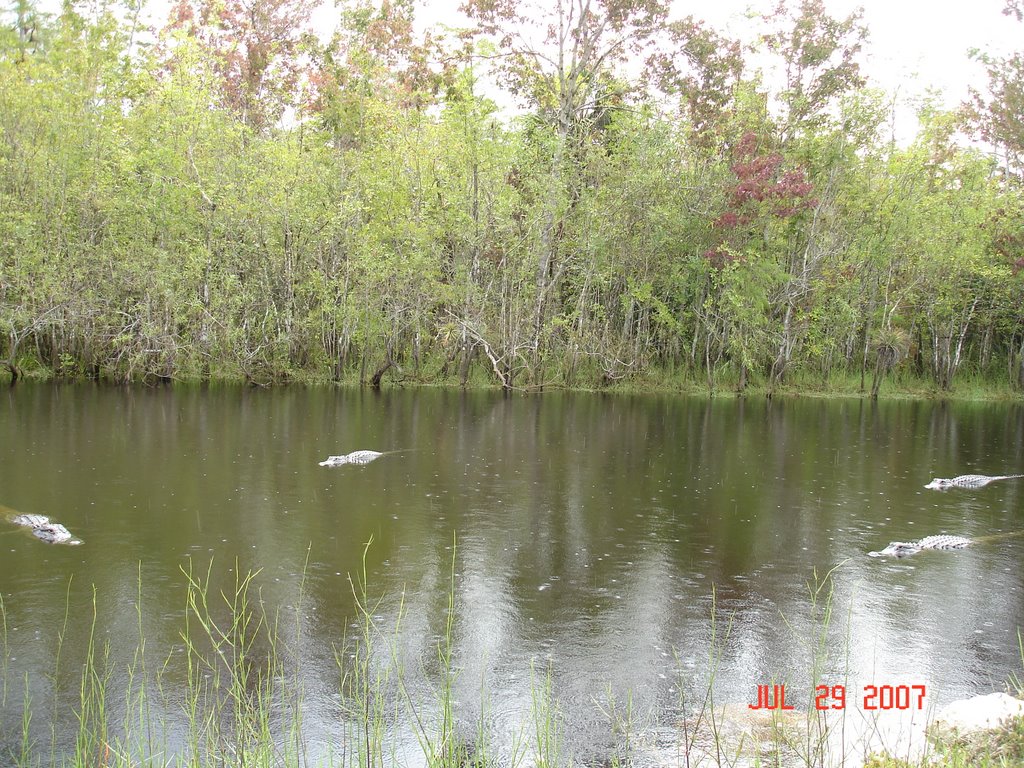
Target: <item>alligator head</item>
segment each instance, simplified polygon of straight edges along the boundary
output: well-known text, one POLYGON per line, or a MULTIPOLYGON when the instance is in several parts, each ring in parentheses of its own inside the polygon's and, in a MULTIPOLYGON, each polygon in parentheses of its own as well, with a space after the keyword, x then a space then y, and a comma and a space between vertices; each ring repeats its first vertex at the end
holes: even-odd
POLYGON ((909 556, 921 551, 921 549, 916 542, 891 542, 887 547, 880 551, 876 551, 868 552, 869 556, 876 557, 890 556, 899 558, 909 556))

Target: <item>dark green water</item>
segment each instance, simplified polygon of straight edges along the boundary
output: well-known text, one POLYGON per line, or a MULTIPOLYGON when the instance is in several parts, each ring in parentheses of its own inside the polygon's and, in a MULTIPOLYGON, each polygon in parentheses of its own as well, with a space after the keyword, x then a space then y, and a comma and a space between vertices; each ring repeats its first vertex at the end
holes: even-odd
MULTIPOLYGON (((85 541, 78 547, 47 546, 16 526, 0 523, 0 586, 6 617, 6 684, 0 750, 17 749, 27 680, 36 739, 48 749, 53 721, 61 732, 73 731, 81 665, 96 603, 96 637, 109 645, 113 714, 141 633, 153 668, 170 659, 163 685, 174 688, 185 605, 185 570, 211 571, 214 591, 231 585, 236 570, 262 569, 257 579, 265 606, 299 615, 292 643, 301 653, 309 750, 320 755, 339 739, 336 652, 356 616, 348 575, 358 571, 366 541, 368 580, 381 626, 393 625, 402 598, 405 612, 395 645, 414 690, 427 690, 446 619, 454 540, 456 715, 471 723, 484 700, 495 733, 511 733, 531 712, 531 676, 549 671, 569 750, 598 752, 611 730, 601 702, 631 698, 636 720, 652 728, 680 718, 680 697, 708 686, 713 616, 722 656, 713 685, 718 702, 753 702, 757 684, 785 681, 792 701, 809 697, 817 623, 808 587, 834 567, 835 598, 822 671, 828 682, 927 685, 929 707, 964 695, 1001 690, 1009 674, 1022 672, 1016 632, 1024 623, 1024 535, 985 541, 961 552, 928 552, 898 562, 864 556, 890 542, 945 532, 975 537, 1024 531, 1024 480, 1003 481, 977 491, 932 492, 921 487, 935 475, 1024 473, 1024 408, 1006 404, 698 399, 554 394, 507 398, 491 393, 114 389, 80 386, 17 386, 0 394, 0 503, 17 512, 47 514, 85 541), (321 468, 319 459, 359 449, 400 450, 364 467, 321 468)), ((180 726, 181 709, 168 705, 167 718, 180 726)))

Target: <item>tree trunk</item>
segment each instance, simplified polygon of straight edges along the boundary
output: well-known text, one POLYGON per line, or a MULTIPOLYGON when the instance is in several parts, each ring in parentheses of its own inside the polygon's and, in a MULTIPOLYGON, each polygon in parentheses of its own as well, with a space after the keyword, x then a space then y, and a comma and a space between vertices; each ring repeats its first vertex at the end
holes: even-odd
POLYGON ((863 340, 861 360, 860 371, 860 385, 859 390, 862 394, 865 390, 866 372, 868 355, 870 346, 870 337, 871 327, 870 320, 864 324, 863 333, 863 340))
POLYGON ((1017 378, 1017 389, 1024 389, 1024 339, 1023 337, 1020 349, 1018 353, 1017 378))
POLYGON ((541 341, 547 311, 548 295, 552 288, 552 267, 557 244, 557 214, 559 199, 563 185, 563 163, 569 135, 569 118, 565 117, 560 122, 557 142, 552 160, 553 176, 548 197, 535 278, 535 290, 533 364, 534 378, 539 379, 539 369, 543 351, 541 341))
POLYGON ((10 384, 14 385, 22 375, 20 370, 12 358, 8 361, 4 361, 3 365, 8 369, 11 375, 11 380, 10 384))
POLYGON ((382 377, 390 368, 394 366, 394 363, 389 356, 387 360, 376 370, 371 379, 370 384, 373 389, 380 389, 382 377))
POLYGON ((878 350, 871 388, 870 398, 877 401, 881 383, 890 370, 895 359, 895 353, 890 349, 885 347, 878 350))
POLYGON ((1024 334, 1022 333, 1020 345, 1017 352, 1016 369, 1015 375, 1011 369, 1011 384, 1015 384, 1018 390, 1024 390, 1024 334))
POLYGON ((459 372, 460 387, 466 388, 472 360, 473 354, 475 350, 475 344, 470 343, 467 335, 464 330, 463 339, 463 343, 461 347, 461 356, 459 372))
POLYGON ((782 336, 776 358, 771 367, 769 375, 769 397, 777 385, 782 384, 788 366, 792 355, 793 344, 791 339, 793 306, 791 301, 787 301, 782 330, 782 336))
POLYGON ((981 345, 980 362, 980 366, 982 373, 986 372, 991 364, 992 353, 994 334, 993 323, 989 323, 985 328, 981 345))

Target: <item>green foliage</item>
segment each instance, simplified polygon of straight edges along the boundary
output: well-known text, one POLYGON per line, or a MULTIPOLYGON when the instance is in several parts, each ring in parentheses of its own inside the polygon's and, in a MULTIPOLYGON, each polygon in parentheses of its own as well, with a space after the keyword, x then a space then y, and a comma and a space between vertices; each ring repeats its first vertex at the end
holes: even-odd
POLYGON ((790 74, 784 90, 769 91, 758 73, 745 72, 742 50, 696 19, 669 24, 662 3, 606 3, 597 17, 561 19, 594 48, 574 51, 567 37, 535 48, 528 36, 514 37, 511 58, 498 56, 502 24, 525 13, 525 4, 473 5, 481 28, 448 41, 416 35, 410 3, 346 5, 339 34, 325 43, 302 38, 303 3, 289 27, 267 18, 237 19, 239 48, 211 20, 209 6, 185 3, 154 45, 137 45, 138 6, 85 11, 72 3, 50 18, 24 0, 11 7, 0 46, 0 365, 14 378, 27 374, 151 381, 228 377, 263 385, 291 380, 488 382, 508 388, 630 386, 654 381, 778 389, 791 377, 815 389, 830 381, 919 377, 948 392, 966 372, 1024 387, 1024 323, 1020 311, 1023 197, 987 157, 956 145, 958 117, 925 104, 918 141, 902 148, 884 140, 888 98, 863 86, 857 62, 864 39, 859 18, 833 19, 817 1, 788 5, 768 19, 760 53, 790 74), (503 120, 486 80, 495 59, 534 111, 514 121, 503 120), (617 64, 649 45, 651 69, 639 78, 617 64), (266 53, 228 72, 242 50, 266 53), (665 110, 658 88, 670 94, 680 113, 665 110), (663 30, 679 47, 658 48, 663 30), (572 66, 551 67, 560 49, 572 66), (277 28, 279 45, 259 36, 277 28), (274 69, 288 50, 289 69, 274 69))

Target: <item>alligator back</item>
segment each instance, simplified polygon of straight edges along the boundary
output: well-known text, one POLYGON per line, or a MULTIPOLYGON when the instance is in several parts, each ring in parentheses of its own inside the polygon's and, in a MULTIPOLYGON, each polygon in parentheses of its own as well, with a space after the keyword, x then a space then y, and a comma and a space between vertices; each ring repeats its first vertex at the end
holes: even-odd
POLYGON ((347 454, 347 463, 354 464, 367 464, 384 455, 383 453, 370 450, 360 450, 347 454))
POLYGON ((1024 475, 994 476, 989 476, 973 474, 958 476, 951 479, 935 478, 924 487, 928 489, 944 490, 950 488, 959 488, 970 489, 981 488, 994 481, 1024 477, 1024 475))
POLYGON ((891 556, 899 558, 906 557, 927 549, 934 550, 956 550, 965 548, 971 544, 971 540, 964 537, 944 534, 925 537, 917 541, 909 542, 892 542, 882 550, 867 553, 873 557, 891 556))
POLYGON ((962 475, 954 478, 949 482, 953 487, 964 488, 979 488, 997 480, 1008 479, 1009 476, 962 475))
POLYGON ((9 519, 13 523, 19 525, 35 528, 49 524, 49 518, 43 515, 35 514, 18 514, 9 519))
POLYGON ((963 549, 971 544, 971 540, 964 537, 952 535, 934 535, 923 538, 917 542, 918 549, 931 549, 946 550, 963 549))
POLYGON ((346 455, 330 456, 324 461, 319 463, 320 466, 339 466, 348 464, 363 465, 367 464, 384 455, 384 453, 370 450, 359 450, 346 455))

